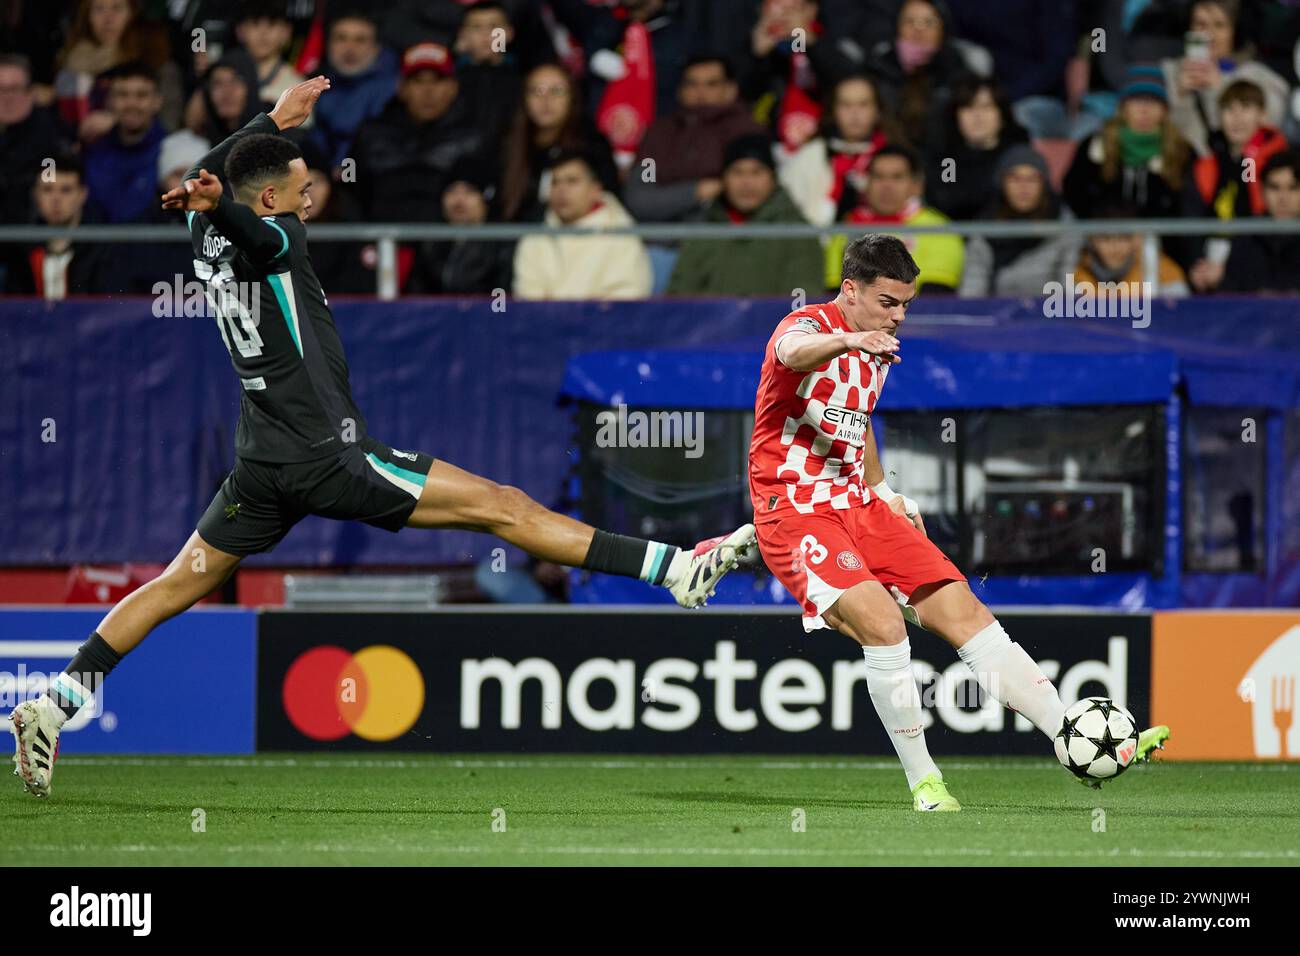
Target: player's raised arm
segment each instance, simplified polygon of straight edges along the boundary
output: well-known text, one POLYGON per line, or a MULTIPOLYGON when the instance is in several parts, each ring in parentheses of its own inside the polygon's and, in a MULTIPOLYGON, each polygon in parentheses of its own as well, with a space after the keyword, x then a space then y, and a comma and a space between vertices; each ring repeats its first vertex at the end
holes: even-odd
POLYGON ((208 152, 185 173, 184 180, 197 180, 201 169, 206 169, 219 175, 225 169, 225 161, 230 151, 241 139, 254 134, 268 134, 275 135, 286 129, 295 128, 307 120, 321 94, 329 89, 330 81, 325 77, 316 77, 290 87, 282 93, 273 109, 268 113, 259 114, 208 152))
POLYGON ((899 346, 898 340, 887 332, 879 331, 864 332, 824 333, 802 332, 783 336, 777 343, 777 359, 793 371, 809 371, 819 368, 831 360, 854 350, 862 351, 885 359, 891 364, 901 362, 901 358, 896 354, 899 346))

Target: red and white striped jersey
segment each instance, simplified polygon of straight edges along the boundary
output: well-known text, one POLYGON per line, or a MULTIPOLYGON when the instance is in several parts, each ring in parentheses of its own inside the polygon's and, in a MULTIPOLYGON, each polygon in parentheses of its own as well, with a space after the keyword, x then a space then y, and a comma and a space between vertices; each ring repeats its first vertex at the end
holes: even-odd
POLYGON ((808 306, 784 317, 767 343, 758 391, 750 450, 750 487, 756 521, 851 508, 864 503, 871 495, 862 482, 863 452, 871 415, 890 367, 878 358, 855 350, 807 373, 789 369, 776 356, 777 345, 784 337, 810 333, 850 332, 839 309, 833 302, 808 306))

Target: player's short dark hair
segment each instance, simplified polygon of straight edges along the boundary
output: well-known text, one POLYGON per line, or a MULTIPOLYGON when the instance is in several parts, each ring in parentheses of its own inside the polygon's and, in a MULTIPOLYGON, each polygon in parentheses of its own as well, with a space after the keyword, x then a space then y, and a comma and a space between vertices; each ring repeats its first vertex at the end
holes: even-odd
POLYGON ((149 82, 157 88, 160 84, 156 71, 142 61, 135 60, 123 63, 113 67, 100 74, 100 78, 106 81, 110 85, 115 80, 140 78, 149 82))
POLYGON ((880 159, 888 157, 895 157, 903 159, 907 164, 911 176, 918 176, 921 172, 921 166, 919 158, 916 152, 909 148, 900 144, 895 143, 884 145, 874 153, 868 165, 868 172, 872 170, 880 159))
POLYGON ((593 158, 587 151, 579 149, 565 149, 558 152, 547 164, 546 168, 552 171, 561 166, 573 162, 579 162, 585 167, 590 177, 598 182, 600 181, 600 176, 593 158))
POLYGON ((736 81, 736 75, 735 70, 729 58, 722 54, 714 52, 700 52, 689 57, 682 70, 681 77, 685 75, 686 71, 697 65, 710 64, 716 63, 721 65, 727 81, 736 81))
POLYGON ((237 190, 259 187, 289 175, 289 165, 293 160, 303 158, 298 146, 287 138, 270 134, 253 134, 240 139, 231 149, 225 161, 225 174, 232 187, 237 190))
POLYGON ((880 277, 902 282, 915 282, 920 270, 904 243, 896 237, 878 234, 866 234, 856 239, 846 247, 843 258, 841 280, 851 279, 866 285, 872 284, 880 277))
POLYGON ((1295 148, 1288 148, 1273 155, 1266 163, 1260 176, 1260 183, 1266 183, 1269 176, 1276 171, 1289 169, 1296 181, 1300 183, 1300 151, 1295 148))

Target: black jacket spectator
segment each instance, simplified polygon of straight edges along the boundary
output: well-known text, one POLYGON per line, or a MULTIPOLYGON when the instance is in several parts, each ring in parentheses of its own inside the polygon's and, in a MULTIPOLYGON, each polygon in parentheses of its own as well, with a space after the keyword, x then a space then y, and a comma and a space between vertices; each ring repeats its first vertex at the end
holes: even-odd
POLYGON ((485 145, 482 133, 468 122, 463 110, 455 108, 440 119, 423 123, 415 122, 401 102, 394 100, 376 117, 364 123, 358 133, 353 148, 358 170, 356 188, 363 218, 370 222, 435 221, 440 218, 439 203, 449 170, 459 161, 482 153, 485 145))
POLYGON ((880 43, 869 52, 867 67, 875 78, 886 110, 892 115, 915 147, 923 152, 929 152, 942 136, 942 118, 946 115, 954 85, 973 76, 958 48, 952 43, 953 29, 951 16, 945 4, 937 0, 926 0, 926 4, 940 20, 937 47, 914 63, 910 59, 911 40, 906 38, 903 16, 911 13, 917 4, 904 4, 900 17, 898 36, 891 40, 880 43))
POLYGON ((458 240, 423 243, 419 248, 404 292, 408 294, 442 294, 475 295, 490 294, 496 289, 511 289, 514 243, 507 242, 458 240))
POLYGON ((1259 292, 1278 293, 1300 292, 1300 235, 1256 235, 1234 237, 1219 291, 1254 294, 1259 292))
POLYGON ((27 221, 30 211, 30 186, 41 170, 42 159, 59 155, 69 149, 71 137, 49 109, 34 108, 22 119, 8 125, 0 126, 0 222, 15 223, 27 221))
POLYGON ((1028 142, 1028 134, 1013 118, 1010 107, 1002 90, 989 80, 973 80, 955 85, 947 113, 948 121, 941 144, 932 151, 926 162, 925 192, 928 203, 955 221, 975 219, 989 202, 990 186, 998 160, 1009 147, 1028 142))

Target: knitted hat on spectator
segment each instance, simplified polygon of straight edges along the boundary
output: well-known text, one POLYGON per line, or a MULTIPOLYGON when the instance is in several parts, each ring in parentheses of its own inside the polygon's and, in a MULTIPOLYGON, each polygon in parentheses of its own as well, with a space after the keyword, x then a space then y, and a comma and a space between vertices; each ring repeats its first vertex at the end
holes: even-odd
POLYGON ((452 77, 454 73, 454 62, 450 51, 442 44, 431 42, 422 42, 407 48, 402 58, 401 77, 405 79, 422 70, 432 70, 444 77, 452 77))
POLYGON ((1137 96, 1146 96, 1155 98, 1164 103, 1168 101, 1164 78, 1160 67, 1153 65, 1132 65, 1126 71, 1124 84, 1120 92, 1121 99, 1137 96))
POLYGON ((211 149, 208 140, 186 129, 181 129, 164 138, 160 145, 157 167, 157 176, 159 183, 177 169, 186 170, 205 155, 211 149))
POLYGON ((736 138, 727 143, 724 150, 723 163, 724 170, 735 162, 744 159, 755 159, 775 171, 775 164, 771 140, 766 134, 747 134, 736 138))
POLYGON ((1027 165, 1036 169, 1042 176, 1045 183, 1050 183, 1051 179, 1047 162, 1040 154, 1027 144, 1016 144, 1003 151, 996 162, 993 179, 995 186, 1000 187, 1005 176, 1016 166, 1027 165))

